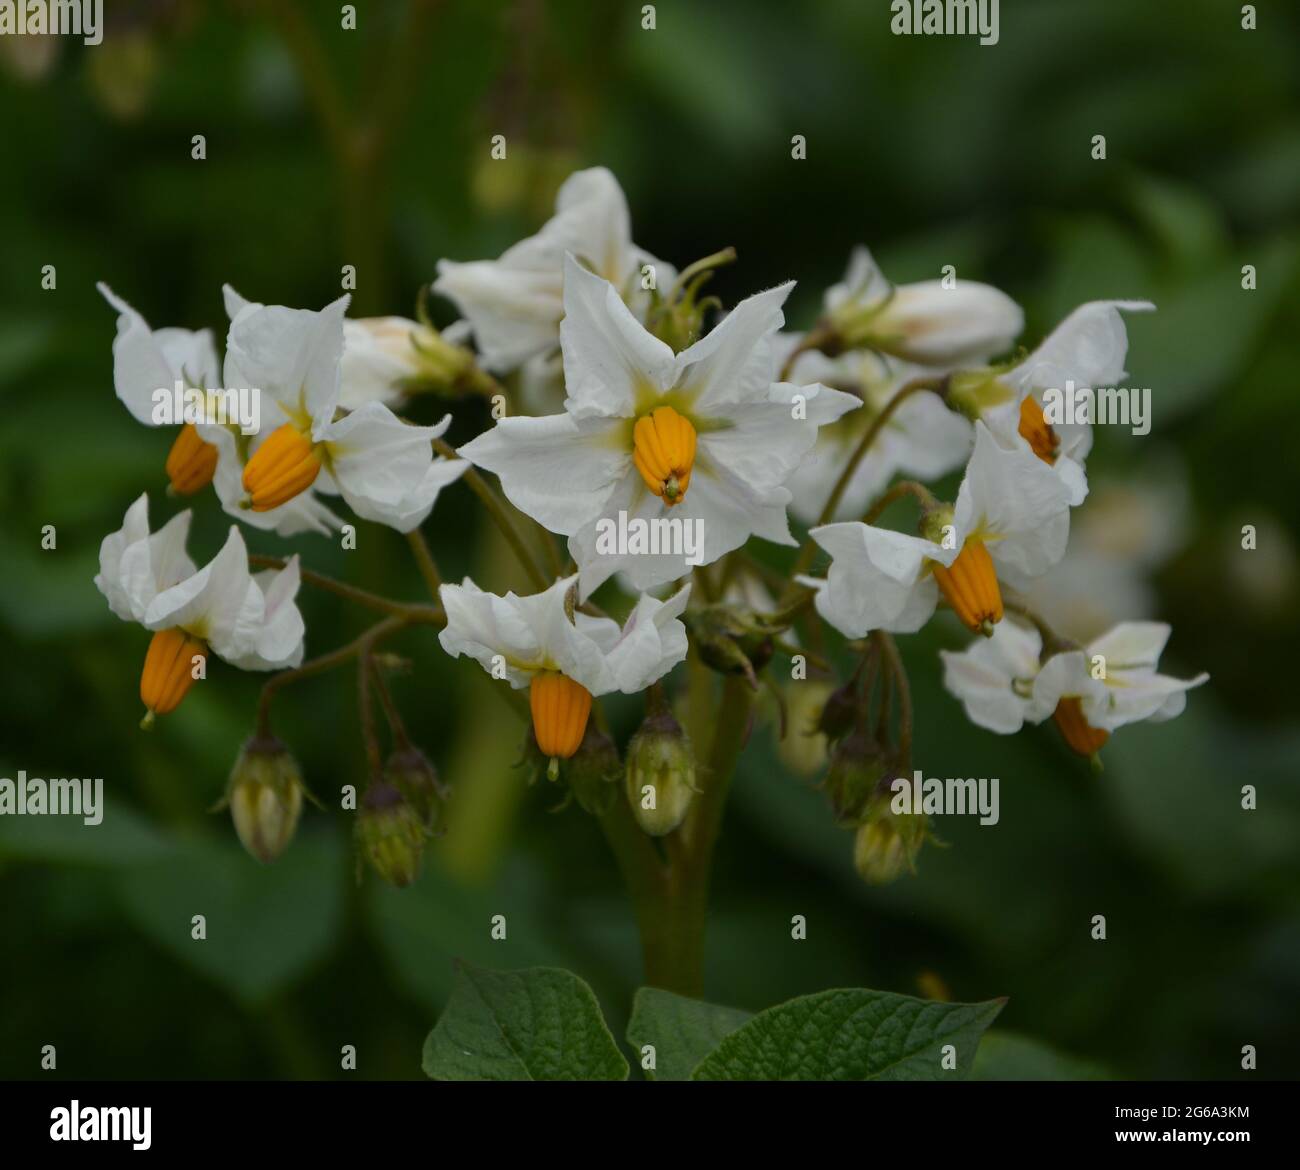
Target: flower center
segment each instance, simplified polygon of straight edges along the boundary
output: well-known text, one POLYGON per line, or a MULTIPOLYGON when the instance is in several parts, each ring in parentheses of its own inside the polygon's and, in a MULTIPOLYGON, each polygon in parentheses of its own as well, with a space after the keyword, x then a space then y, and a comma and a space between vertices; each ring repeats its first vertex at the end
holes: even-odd
POLYGON ((961 621, 972 631, 991 635, 993 625, 1003 618, 1003 603, 993 563, 983 541, 972 538, 966 540, 951 567, 946 568, 937 562, 933 563, 933 573, 941 592, 961 621))
POLYGON ((633 433, 634 443, 633 460, 648 488, 669 506, 679 504, 686 494, 696 453, 697 434, 693 424, 671 407, 662 405, 637 420, 633 433))
POLYGON ((172 490, 175 494, 188 495, 198 492, 212 481, 218 461, 218 449, 200 437, 194 424, 190 423, 182 427, 169 452, 165 466, 172 490))
POLYGON ((156 632, 151 640, 145 659, 140 682, 140 696, 147 710, 143 726, 150 726, 155 715, 167 715, 178 706, 195 680, 195 658, 206 660, 207 649, 203 642, 178 627, 156 632))
POLYGON ((1080 697, 1063 697, 1059 701, 1053 715, 1054 720, 1069 747, 1081 756, 1092 757, 1109 740, 1109 731, 1095 728, 1088 724, 1084 716, 1080 697))
POLYGON ((1027 440, 1036 456, 1050 465, 1055 463, 1058 456, 1059 446, 1059 439, 1055 431, 1047 421, 1040 405, 1031 395, 1027 395, 1020 407, 1019 434, 1027 440))
POLYGON ((567 759, 575 753, 583 740, 592 702, 592 695, 585 687, 562 674, 547 671, 534 675, 530 685, 530 704, 535 735, 540 749, 545 756, 567 759))
POLYGON ((289 422, 274 431, 249 459, 243 471, 243 486, 249 497, 247 506, 256 511, 268 511, 292 499, 311 485, 321 470, 321 459, 309 436, 289 422))

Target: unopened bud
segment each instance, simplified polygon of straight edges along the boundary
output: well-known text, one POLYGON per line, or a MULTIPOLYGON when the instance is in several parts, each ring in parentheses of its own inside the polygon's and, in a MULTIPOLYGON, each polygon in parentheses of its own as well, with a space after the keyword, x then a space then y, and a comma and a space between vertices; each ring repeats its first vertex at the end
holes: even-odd
POLYGON ((302 806, 303 788, 299 767, 282 742, 272 736, 253 736, 244 746, 232 770, 225 797, 239 839, 250 855, 264 863, 272 862, 281 855, 294 836, 302 806))
POLYGON ((810 679, 792 682, 784 689, 788 710, 788 728, 778 744, 778 754, 787 767, 796 775, 811 776, 827 763, 827 739, 821 729, 821 716, 832 694, 831 684, 823 681, 810 679))
POLYGON ((691 640, 706 665, 724 674, 745 676, 753 686, 757 686, 756 673, 768 664, 774 652, 774 637, 785 625, 769 623, 760 615, 745 607, 728 604, 714 604, 691 614, 687 620, 692 634, 691 640))
POLYGON ((885 750, 863 726, 859 725, 838 743, 832 754, 824 787, 830 800, 834 814, 841 821, 851 822, 859 820, 866 810, 886 772, 887 758, 885 750))
POLYGON ((444 809, 449 790, 440 782, 435 767, 423 752, 409 744, 395 749, 389 756, 383 768, 383 780, 397 787, 415 809, 426 829, 432 834, 438 833, 442 827, 444 809))
POLYGON ((695 762, 689 739, 669 710, 665 708, 646 717, 628 745, 626 779, 628 801, 641 828, 650 836, 663 836, 675 830, 685 818, 694 794, 695 762))
POLYGON ((355 834, 359 853, 385 882, 398 887, 410 886, 418 874, 428 834, 419 812, 395 784, 381 781, 371 785, 363 795, 356 819, 355 834))
POLYGON ((584 810, 596 816, 603 816, 609 811, 618 796, 618 781, 621 771, 619 755, 615 743, 590 720, 583 739, 577 751, 563 766, 563 771, 573 796, 584 810))
POLYGON ((855 678, 832 692, 828 695, 817 717, 816 730, 824 734, 831 743, 840 740, 850 732, 859 720, 862 705, 855 678))
POLYGON ((890 883, 905 871, 915 873, 915 859, 927 837, 928 823, 925 814, 895 813, 890 809, 888 795, 872 801, 871 810, 858 828, 854 848, 854 864, 863 881, 875 885, 890 883))

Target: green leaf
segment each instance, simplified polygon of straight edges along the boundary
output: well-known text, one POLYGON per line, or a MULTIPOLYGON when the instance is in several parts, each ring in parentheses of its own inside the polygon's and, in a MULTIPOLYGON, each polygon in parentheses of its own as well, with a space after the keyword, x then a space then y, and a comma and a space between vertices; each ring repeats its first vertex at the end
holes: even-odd
POLYGON ((648 1078, 654 1080, 689 1080, 694 1069, 723 1039, 752 1018, 752 1013, 738 1009, 706 1003, 655 988, 643 987, 636 992, 626 1034, 627 1040, 639 1053, 647 1045, 654 1047, 655 1067, 646 1071, 648 1078))
POLYGON ((168 859, 140 866, 120 875, 120 896, 128 916, 161 947, 251 1005, 264 1003, 327 953, 337 939, 341 918, 343 883, 343 852, 337 835, 303 835, 272 865, 261 865, 234 845, 220 846, 204 841, 189 842, 168 859), (194 915, 205 917, 205 939, 191 936, 194 915))
POLYGON ((837 989, 800 997, 764 1011, 729 1036, 697 1067, 693 1080, 914 1080, 963 1079, 970 1074, 980 1037, 1001 1009, 1004 999, 974 1004, 939 1003, 885 992, 837 989), (955 1068, 944 1069, 945 1047, 955 1046, 955 1068))
POLYGON ((491 971, 457 962, 456 979, 448 1005, 424 1044, 422 1067, 430 1079, 445 1080, 625 1080, 630 1069, 606 1025, 593 992, 581 979, 566 970, 538 967, 509 972, 491 971))
POLYGON ((1062 1053, 1042 1042, 1013 1033, 995 1030, 986 1034, 980 1044, 971 1076, 972 1080, 993 1081, 1053 1081, 1109 1079, 1107 1072, 1099 1066, 1062 1053))

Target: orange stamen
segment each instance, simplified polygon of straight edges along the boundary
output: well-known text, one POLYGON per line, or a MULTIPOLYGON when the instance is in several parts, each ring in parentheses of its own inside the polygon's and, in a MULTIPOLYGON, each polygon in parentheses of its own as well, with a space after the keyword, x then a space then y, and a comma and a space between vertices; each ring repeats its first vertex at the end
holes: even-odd
POLYGON ((586 688, 564 675, 552 671, 536 674, 530 683, 530 704, 536 741, 545 756, 567 759, 576 752, 583 739, 592 703, 592 695, 586 688))
POLYGON ((321 469, 320 457, 310 438, 290 423, 286 423, 273 432, 249 459, 243 471, 243 485, 250 498, 250 508, 255 511, 266 511, 279 506, 308 488, 315 480, 321 469))
POLYGON ((1109 731, 1095 728, 1088 724, 1083 714, 1081 700, 1077 697, 1065 697, 1060 699, 1054 712, 1053 717, 1063 737, 1070 748, 1082 756, 1090 757, 1096 754, 1109 738, 1109 731))
POLYGON ((151 722, 151 716, 168 714, 178 706, 195 680, 195 658, 206 661, 206 645, 181 629, 172 628, 155 632, 146 655, 140 682, 140 696, 149 713, 145 722, 151 722))
POLYGON ((974 538, 966 540, 951 567, 947 568, 936 562, 932 565, 934 575, 941 592, 961 621, 972 631, 990 634, 992 626, 1003 618, 1003 604, 999 586, 992 560, 982 541, 974 538))
POLYGON ((696 451, 697 433, 690 421, 669 406, 661 406, 637 420, 634 429, 634 462, 649 490, 662 499, 670 508, 684 499, 689 483, 696 451))
POLYGON ((165 467, 173 492, 182 495, 189 495, 198 492, 212 481, 218 461, 217 448, 200 437, 194 424, 190 423, 182 427, 168 454, 165 467))
POLYGON ((1028 441, 1035 455, 1048 464, 1054 464, 1058 456, 1059 446, 1059 439, 1055 431, 1047 421, 1041 407, 1031 394, 1022 401, 1020 408, 1019 434, 1028 441))

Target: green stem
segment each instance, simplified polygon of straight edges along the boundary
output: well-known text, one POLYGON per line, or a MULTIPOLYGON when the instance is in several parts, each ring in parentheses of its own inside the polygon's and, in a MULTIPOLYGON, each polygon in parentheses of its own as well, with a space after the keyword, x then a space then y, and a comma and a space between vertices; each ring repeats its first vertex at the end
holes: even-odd
MULTIPOLYGON (((307 569, 300 569, 300 575, 303 582, 370 609, 394 616, 407 616, 414 610, 431 608, 397 601, 359 588, 307 569)), ((251 553, 248 558, 251 565, 283 570, 287 562, 281 558, 251 553)))
POLYGON ((406 535, 420 572, 430 593, 435 600, 439 598, 439 592, 442 582, 441 576, 427 542, 422 532, 417 528, 406 535))

